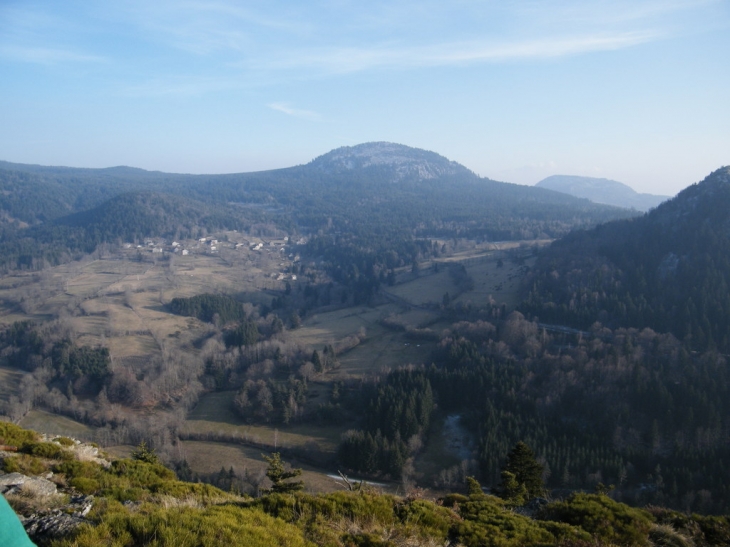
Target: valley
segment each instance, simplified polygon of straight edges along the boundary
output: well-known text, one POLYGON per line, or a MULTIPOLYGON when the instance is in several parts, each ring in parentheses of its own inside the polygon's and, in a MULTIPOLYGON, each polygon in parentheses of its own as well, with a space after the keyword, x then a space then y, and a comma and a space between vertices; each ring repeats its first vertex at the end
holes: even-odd
POLYGON ((194 176, 115 170, 102 172, 47 169, 11 164, 12 173, 0 172, 0 205, 8 210, 0 252, 0 376, 0 412, 15 423, 93 440, 119 456, 146 442, 179 476, 255 495, 262 486, 263 455, 277 451, 290 462, 305 468, 312 491, 337 490, 337 472, 379 483, 394 493, 455 491, 472 475, 492 492, 506 492, 503 464, 513 448, 525 442, 535 450, 546 487, 556 493, 612 486, 614 499, 637 505, 654 503, 684 510, 723 512, 727 505, 730 476, 722 464, 729 449, 725 432, 730 379, 723 350, 727 346, 725 233, 726 171, 720 170, 645 215, 560 194, 483 179, 436 154, 385 142, 339 148, 302 166, 260 173, 194 176), (15 208, 19 198, 53 188, 71 213, 40 199, 38 212, 15 208))
POLYGON ((0 450, 0 547, 315 547, 728 547, 730 543, 730 111, 727 101, 730 15, 729 2, 327 2, 64 2, 0 1, 0 450))
MULTIPOLYGON (((184 352, 192 359, 205 359, 200 343, 215 330, 214 325, 170 313, 166 306, 173 297, 188 297, 208 293, 235 294, 252 303, 267 303, 285 291, 287 282, 294 292, 307 283, 289 272, 299 260, 299 248, 284 239, 263 239, 237 232, 223 232, 209 235, 204 241, 180 240, 175 247, 161 238, 149 238, 148 245, 126 245, 87 260, 57 266, 38 274, 5 276, 0 296, 6 307, 4 321, 55 321, 73 333, 78 344, 109 347, 113 369, 128 368, 141 377, 152 374, 150 363, 165 362, 184 352)), ((519 283, 524 273, 524 260, 531 264, 535 242, 474 243, 464 240, 454 254, 420 264, 416 274, 409 266, 396 270, 396 283, 382 290, 378 302, 368 305, 329 305, 304 317, 299 327, 280 333, 280 339, 313 350, 365 333, 360 344, 339 354, 339 368, 311 377, 304 416, 314 414, 318 405, 327 399, 335 383, 368 382, 403 365, 428 364, 436 344, 433 339, 415 340, 407 334, 406 329, 431 329, 434 333, 450 325, 442 317, 442 299, 447 292, 454 303, 481 302, 491 298, 511 309, 517 304, 519 283), (467 290, 454 284, 447 266, 462 263, 475 285, 467 290)), ((300 424, 274 425, 248 423, 233 411, 234 390, 215 391, 204 389, 177 429, 180 440, 169 455, 186 460, 194 473, 211 474, 223 467, 259 472, 264 467, 261 453, 280 449, 305 466, 305 482, 316 492, 339 488, 327 475, 337 471, 336 459, 341 434, 358 423, 354 416, 337 425, 319 425, 310 419, 300 424)), ((100 442, 113 454, 128 454, 134 446, 113 444, 123 437, 103 427, 79 423, 67 410, 61 415, 31 409, 19 422, 23 426, 100 442)), ((450 450, 438 426, 429 433, 429 448, 415 465, 417 475, 461 463, 466 452, 450 450)), ((143 423, 171 420, 176 408, 142 402, 133 408, 111 405, 117 419, 143 423)), ((1 395, 6 404, 16 392, 23 374, 13 369, 2 368, 5 389, 1 395)), ((393 481, 387 488, 401 489, 400 481, 393 481)))

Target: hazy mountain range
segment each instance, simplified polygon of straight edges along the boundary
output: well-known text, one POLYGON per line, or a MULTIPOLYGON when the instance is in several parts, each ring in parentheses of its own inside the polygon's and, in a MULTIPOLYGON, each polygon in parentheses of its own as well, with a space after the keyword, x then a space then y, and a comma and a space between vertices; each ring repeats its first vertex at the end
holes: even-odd
POLYGON ((605 221, 633 216, 629 211, 590 202, 549 190, 500 182, 478 176, 465 167, 435 153, 396 144, 380 142, 336 149, 300 166, 260 172, 218 175, 190 175, 153 172, 127 167, 88 169, 28 165, 0 162, 0 230, 4 231, 0 252, 0 263, 8 267, 34 265, 42 255, 52 264, 73 256, 75 252, 89 252, 97 244, 153 236, 193 237, 201 230, 246 229, 261 225, 275 226, 290 233, 314 233, 320 241, 316 251, 319 257, 345 246, 364 260, 377 262, 396 249, 401 260, 410 261, 419 253, 412 245, 418 239, 463 237, 492 240, 533 239, 559 237, 578 227, 589 227, 605 221), (52 248, 55 259, 46 256, 52 248), (144 196, 125 195, 142 192, 144 196))
POLYGON ((670 198, 670 196, 657 195, 638 193, 628 186, 620 182, 608 179, 579 176, 559 175, 553 175, 538 182, 535 186, 552 190, 577 197, 588 199, 596 203, 604 204, 633 209, 644 212, 655 207, 670 198))

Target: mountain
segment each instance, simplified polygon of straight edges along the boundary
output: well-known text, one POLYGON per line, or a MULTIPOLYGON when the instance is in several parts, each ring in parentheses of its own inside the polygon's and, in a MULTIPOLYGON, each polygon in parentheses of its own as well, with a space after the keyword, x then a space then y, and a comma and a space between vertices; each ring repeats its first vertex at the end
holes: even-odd
POLYGON ((317 158, 307 165, 311 168, 328 173, 341 173, 347 171, 372 168, 389 170, 394 181, 408 178, 423 179, 432 179, 446 176, 475 175, 465 167, 433 152, 423 150, 386 142, 373 142, 350 147, 341 147, 317 158))
POLYGON ((600 225, 590 230, 574 232, 552 245, 539 260, 530 281, 532 287, 525 308, 545 320, 587 327, 596 321, 615 327, 648 327, 661 332, 670 332, 696 349, 717 349, 730 352, 730 167, 724 167, 712 173, 701 182, 689 187, 642 217, 600 225))
MULTIPOLYGON (((76 232, 85 228, 94 232, 94 236, 74 236, 77 241, 112 241, 143 231, 115 224, 118 234, 109 226, 93 228, 89 215, 61 221, 64 216, 86 212, 123 193, 143 191, 194 201, 193 209, 204 207, 225 211, 228 227, 237 215, 241 224, 253 219, 290 232, 310 235, 307 253, 323 261, 335 279, 347 284, 358 282, 371 287, 377 286, 382 273, 438 254, 434 239, 524 240, 560 237, 575 228, 592 226, 609 220, 633 216, 631 212, 539 188, 532 188, 481 178, 468 169, 437 154, 397 144, 379 142, 335 149, 305 165, 261 172, 219 175, 188 175, 153 172, 124 167, 105 169, 83 169, 0 163, 0 229, 5 243, 16 247, 2 259, 6 267, 12 267, 12 257, 40 255, 31 248, 34 236, 45 242, 48 231, 27 231, 32 227, 55 224, 54 234, 71 222, 76 232)), ((190 225, 178 206, 161 210, 173 217, 154 225, 190 225)), ((22 267, 43 262, 23 260, 16 263, 22 267)), ((53 244, 58 247, 61 241, 54 235, 53 244)))
POLYGON ((666 196, 638 193, 628 186, 620 182, 603 178, 561 175, 553 175, 538 182, 535 186, 552 190, 581 198, 585 198, 597 203, 610 205, 643 211, 647 211, 657 206, 662 202, 667 200, 671 196, 666 196))

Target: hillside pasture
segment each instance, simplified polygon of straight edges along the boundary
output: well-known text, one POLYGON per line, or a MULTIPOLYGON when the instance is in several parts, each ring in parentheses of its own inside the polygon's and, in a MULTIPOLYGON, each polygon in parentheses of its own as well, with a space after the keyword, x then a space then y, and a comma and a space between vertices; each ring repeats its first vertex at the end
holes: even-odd
POLYGON ((363 327, 367 334, 378 323, 379 319, 387 314, 397 311, 398 306, 388 305, 376 307, 366 307, 362 306, 345 308, 329 312, 315 314, 305 320, 300 328, 290 331, 289 335, 292 341, 311 346, 315 348, 327 344, 331 344, 348 336, 356 335, 363 327))
POLYGON ((393 331, 378 325, 373 327, 365 341, 340 357, 341 367, 337 379, 368 376, 404 365, 413 364, 429 363, 430 355, 434 345, 432 342, 416 342, 407 338, 403 333, 393 331))
POLYGON ((495 255, 484 260, 471 262, 466 264, 467 272, 474 282, 474 288, 457 296, 453 302, 465 302, 470 301, 476 306, 484 305, 491 296, 498 305, 504 304, 508 309, 513 308, 520 302, 520 281, 524 277, 526 269, 534 264, 534 257, 525 258, 523 265, 518 265, 508 258, 495 255), (501 259, 502 265, 498 265, 501 259))
POLYGON ((318 425, 309 423, 274 426, 248 424, 233 411, 234 391, 210 392, 202 395, 198 403, 190 413, 183 427, 184 432, 197 435, 230 436, 245 442, 275 447, 305 448, 310 443, 314 443, 319 452, 334 456, 343 429, 339 427, 318 425))
POLYGON ((41 410, 32 410, 18 423, 22 427, 53 435, 59 435, 66 436, 83 440, 88 440, 94 438, 94 429, 70 418, 41 410))
POLYGON ((406 301, 415 306, 421 306, 429 304, 440 304, 442 300, 444 293, 448 292, 452 295, 457 294, 458 289, 453 283, 447 267, 441 266, 437 273, 433 273, 432 269, 421 273, 418 277, 410 281, 390 287, 383 287, 384 291, 406 301))
MULTIPOLYGON (((231 466, 239 477, 245 476, 247 472, 253 476, 263 476, 268 465, 263 459, 262 455, 268 455, 267 451, 257 448, 228 443, 192 441, 183 441, 181 445, 181 453, 185 458, 193 472, 209 474, 218 472, 223 466, 227 471, 231 466)), ((338 480, 328 476, 337 472, 335 468, 324 470, 298 461, 294 458, 283 455, 284 461, 304 471, 297 480, 304 480, 305 491, 313 493, 337 491, 343 488, 338 480)), ((262 486, 266 487, 270 483, 264 482, 262 486)))

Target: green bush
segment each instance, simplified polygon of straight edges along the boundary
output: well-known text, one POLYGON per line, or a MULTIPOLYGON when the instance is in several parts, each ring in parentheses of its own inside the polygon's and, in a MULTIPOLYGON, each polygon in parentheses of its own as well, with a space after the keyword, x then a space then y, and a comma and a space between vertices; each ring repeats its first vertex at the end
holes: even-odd
POLYGON ((312 519, 316 515, 320 515, 329 519, 346 519, 354 521, 375 522, 380 524, 391 525, 395 523, 394 507, 397 501, 392 496, 353 492, 336 492, 316 496, 300 493, 291 495, 281 494, 272 494, 251 502, 251 506, 259 507, 268 514, 282 519, 289 522, 312 519))
POLYGON ((106 509, 93 513, 97 526, 84 525, 72 536, 56 542, 54 547, 88 547, 101 545, 117 547, 138 545, 188 547, 223 545, 230 547, 269 547, 277 545, 285 545, 291 547, 314 547, 305 540, 301 531, 294 526, 272 517, 259 510, 228 505, 211 507, 206 509, 186 508, 161 509, 146 503, 133 514, 113 501, 104 505, 106 509))
POLYGON ((617 502, 604 495, 579 493, 571 495, 567 500, 548 504, 541 512, 540 519, 567 523, 581 528, 591 534, 594 538, 604 541, 621 545, 644 546, 650 545, 648 534, 652 526, 653 519, 649 513, 617 502))
POLYGON ((162 481, 149 487, 150 491, 154 493, 167 495, 181 499, 191 497, 204 501, 214 499, 232 499, 236 497, 209 484, 201 483, 192 483, 175 480, 173 481, 162 481))
POLYGON ((431 502, 423 500, 412 500, 396 506, 396 515, 403 524, 408 532, 430 537, 446 540, 450 529, 454 525, 458 518, 453 511, 445 507, 441 507, 431 502))
POLYGON ((22 444, 18 451, 20 452, 43 458, 54 459, 61 459, 70 460, 74 457, 72 453, 66 451, 60 446, 54 443, 48 442, 29 441, 22 444))
POLYGON ((459 513, 464 520, 455 524, 450 531, 450 538, 468 547, 496 546, 503 547, 517 547, 535 545, 553 544, 556 538, 552 533, 538 522, 524 516, 516 514, 506 509, 503 501, 487 495, 486 499, 469 501, 459 505, 459 513))
POLYGON ((725 546, 730 545, 730 517, 726 515, 724 516, 706 516, 693 514, 692 519, 698 524, 707 543, 713 546, 725 546))
POLYGON ((116 476, 126 478, 132 486, 146 487, 164 480, 175 480, 176 476, 174 472, 160 464, 153 464, 137 460, 123 459, 112 462, 111 470, 116 476))
POLYGON ((45 473, 48 469, 48 465, 39 458, 26 454, 19 454, 21 455, 5 458, 2 463, 3 472, 10 473, 16 472, 28 475, 39 475, 45 473))
POLYGON ((462 494, 454 493, 450 493, 442 498, 442 504, 446 507, 455 507, 470 500, 468 497, 462 494))
POLYGON ((98 492, 100 486, 98 481, 94 479, 83 477, 77 477, 69 481, 70 486, 71 486, 83 494, 87 495, 94 494, 98 492))
POLYGON ((25 443, 36 441, 39 437, 38 434, 33 431, 24 429, 12 423, 0 421, 0 444, 19 447, 25 443))
POLYGON ((105 487, 102 492, 103 496, 111 500, 122 502, 130 501, 135 502, 144 501, 150 499, 150 494, 149 490, 137 487, 110 486, 112 487, 105 487))
POLYGON ((85 461, 73 460, 71 461, 65 461, 54 466, 52 470, 56 473, 62 474, 68 479, 79 477, 97 479, 102 475, 103 470, 98 464, 85 461))

